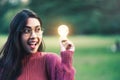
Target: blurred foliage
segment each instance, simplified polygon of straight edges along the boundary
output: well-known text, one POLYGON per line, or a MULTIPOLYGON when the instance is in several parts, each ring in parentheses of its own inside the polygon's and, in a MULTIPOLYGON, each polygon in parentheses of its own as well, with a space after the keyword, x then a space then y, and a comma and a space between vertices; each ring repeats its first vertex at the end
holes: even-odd
POLYGON ((39 15, 43 22, 43 27, 45 28, 46 32, 47 35, 56 34, 56 28, 61 24, 65 24, 69 26, 71 31, 75 34, 120 34, 120 26, 119 28, 120 22, 120 9, 119 11, 120 5, 120 0, 0 0, 4 2, 4 4, 0 3, 0 15, 1 19, 0 20, 2 23, 0 32, 3 33, 7 33, 7 31, 9 26, 8 22, 9 23, 12 18, 19 9, 28 8, 29 8, 35 11, 39 15), (11 3, 8 1, 16 1, 16 4, 11 3), (26 3, 25 5, 25 1, 29 1, 26 3))

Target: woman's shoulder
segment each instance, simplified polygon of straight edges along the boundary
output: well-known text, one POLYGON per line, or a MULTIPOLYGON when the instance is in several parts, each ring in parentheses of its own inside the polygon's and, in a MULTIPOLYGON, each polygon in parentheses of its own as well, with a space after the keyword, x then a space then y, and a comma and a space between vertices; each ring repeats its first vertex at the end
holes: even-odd
POLYGON ((49 62, 53 63, 57 62, 61 60, 60 56, 56 53, 50 52, 42 52, 43 55, 44 53, 44 57, 45 57, 47 62, 49 62))
POLYGON ((49 52, 42 52, 43 55, 47 58, 54 58, 59 59, 60 57, 57 53, 49 52))

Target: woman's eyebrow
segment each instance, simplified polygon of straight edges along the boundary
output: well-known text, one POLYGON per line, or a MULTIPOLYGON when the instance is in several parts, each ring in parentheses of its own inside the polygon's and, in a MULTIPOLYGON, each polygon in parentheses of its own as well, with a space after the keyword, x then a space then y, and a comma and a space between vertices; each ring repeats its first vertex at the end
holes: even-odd
POLYGON ((26 26, 23 28, 32 28, 30 26, 26 26))
POLYGON ((42 26, 38 25, 34 27, 39 27, 42 28, 40 27, 42 26))
POLYGON ((38 26, 35 26, 35 28, 39 28, 42 29, 40 25, 36 25, 38 26))
MULTIPOLYGON (((37 28, 41 28, 41 26, 39 25, 35 26, 34 27, 37 28)), ((32 29, 31 28, 33 27, 28 26, 23 27, 26 28, 32 29)))

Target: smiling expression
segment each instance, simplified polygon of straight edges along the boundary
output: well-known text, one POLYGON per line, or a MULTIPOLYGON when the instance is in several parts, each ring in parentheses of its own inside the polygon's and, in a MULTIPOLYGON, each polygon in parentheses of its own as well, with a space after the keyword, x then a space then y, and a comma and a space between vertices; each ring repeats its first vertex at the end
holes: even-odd
POLYGON ((28 18, 27 23, 23 31, 22 32, 22 36, 21 37, 23 48, 29 53, 36 53, 37 52, 40 45, 42 41, 42 34, 41 25, 38 19, 34 18, 28 18))

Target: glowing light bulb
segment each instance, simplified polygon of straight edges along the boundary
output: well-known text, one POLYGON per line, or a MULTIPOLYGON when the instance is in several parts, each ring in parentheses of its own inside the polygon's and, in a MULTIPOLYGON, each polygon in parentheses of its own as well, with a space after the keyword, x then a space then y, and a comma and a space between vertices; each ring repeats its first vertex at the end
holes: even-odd
POLYGON ((62 39, 67 39, 67 34, 68 36, 69 31, 68 27, 65 25, 60 25, 58 28, 58 32, 60 36, 61 39, 64 40, 62 39))

